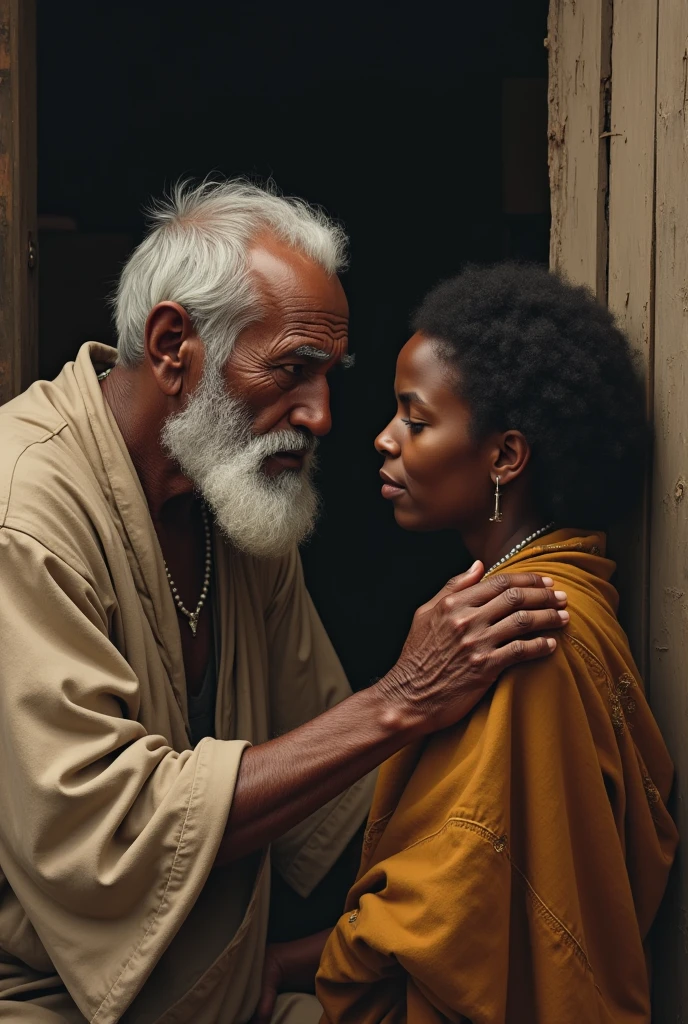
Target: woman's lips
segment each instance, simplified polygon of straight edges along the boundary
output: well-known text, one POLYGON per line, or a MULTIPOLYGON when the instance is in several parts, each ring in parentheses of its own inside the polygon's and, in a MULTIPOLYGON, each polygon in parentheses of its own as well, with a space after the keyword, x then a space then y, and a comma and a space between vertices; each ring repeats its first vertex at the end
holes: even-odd
POLYGON ((380 472, 380 476, 383 481, 383 485, 381 491, 383 498, 392 500, 401 496, 405 491, 405 487, 399 484, 389 476, 381 470, 380 472))

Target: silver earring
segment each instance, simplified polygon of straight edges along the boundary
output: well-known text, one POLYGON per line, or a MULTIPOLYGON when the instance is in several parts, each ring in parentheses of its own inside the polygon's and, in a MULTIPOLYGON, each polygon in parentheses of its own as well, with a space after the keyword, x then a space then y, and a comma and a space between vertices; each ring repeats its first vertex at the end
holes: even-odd
POLYGON ((498 475, 496 478, 495 494, 494 513, 489 520, 491 522, 502 522, 502 515, 500 507, 501 494, 500 493, 500 478, 498 475))

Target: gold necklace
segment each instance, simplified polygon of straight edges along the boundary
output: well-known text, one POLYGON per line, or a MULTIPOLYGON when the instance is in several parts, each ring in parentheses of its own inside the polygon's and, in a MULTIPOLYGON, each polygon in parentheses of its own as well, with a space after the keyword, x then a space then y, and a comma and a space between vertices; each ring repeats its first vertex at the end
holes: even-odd
POLYGON ((209 591, 212 567, 212 551, 211 534, 205 505, 201 505, 201 509, 205 534, 205 569, 203 586, 199 600, 195 610, 191 612, 186 608, 179 595, 166 563, 163 558, 167 578, 176 607, 188 620, 190 628, 194 637, 196 635, 199 617, 209 591))

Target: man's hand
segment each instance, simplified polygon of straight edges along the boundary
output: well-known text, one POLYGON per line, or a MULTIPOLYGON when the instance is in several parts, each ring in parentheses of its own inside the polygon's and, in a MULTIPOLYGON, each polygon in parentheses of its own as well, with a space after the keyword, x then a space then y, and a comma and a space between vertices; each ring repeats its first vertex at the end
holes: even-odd
POLYGON ((430 732, 450 726, 466 715, 503 670, 514 663, 547 655, 556 648, 555 640, 531 635, 560 628, 568 621, 565 593, 554 591, 552 580, 532 574, 496 575, 481 581, 483 566, 478 562, 466 573, 449 582, 439 594, 418 611, 398 662, 386 676, 368 689, 355 694, 306 724, 271 741, 247 749, 243 755, 231 809, 216 861, 221 866, 269 844, 410 742, 430 732))
POLYGON ((269 1024, 273 1014, 276 1000, 278 995, 285 990, 284 975, 284 970, 279 953, 279 945, 273 945, 266 946, 266 949, 261 984, 261 993, 258 1005, 250 1024, 269 1024))
POLYGON ((326 941, 330 933, 329 929, 299 940, 267 945, 263 970, 260 999, 251 1024, 269 1024, 273 1014, 277 996, 282 992, 315 992, 315 977, 326 941))
POLYGON ((433 599, 418 609, 401 655, 395 666, 377 685, 383 688, 391 701, 399 702, 401 709, 415 717, 422 734, 453 725, 470 711, 505 669, 518 662, 541 658, 556 649, 556 640, 543 637, 527 639, 534 634, 559 629, 569 621, 565 593, 553 590, 552 580, 532 573, 493 575, 479 582, 483 572, 482 564, 478 562, 467 572, 449 581, 433 599))

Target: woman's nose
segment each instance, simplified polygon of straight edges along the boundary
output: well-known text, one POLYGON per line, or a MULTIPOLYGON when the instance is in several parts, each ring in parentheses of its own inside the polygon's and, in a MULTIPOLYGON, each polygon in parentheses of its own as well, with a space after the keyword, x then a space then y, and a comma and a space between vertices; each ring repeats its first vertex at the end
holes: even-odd
POLYGON ((390 430, 390 423, 385 428, 376 438, 374 444, 378 453, 382 455, 394 458, 400 454, 400 446, 395 440, 390 430))

